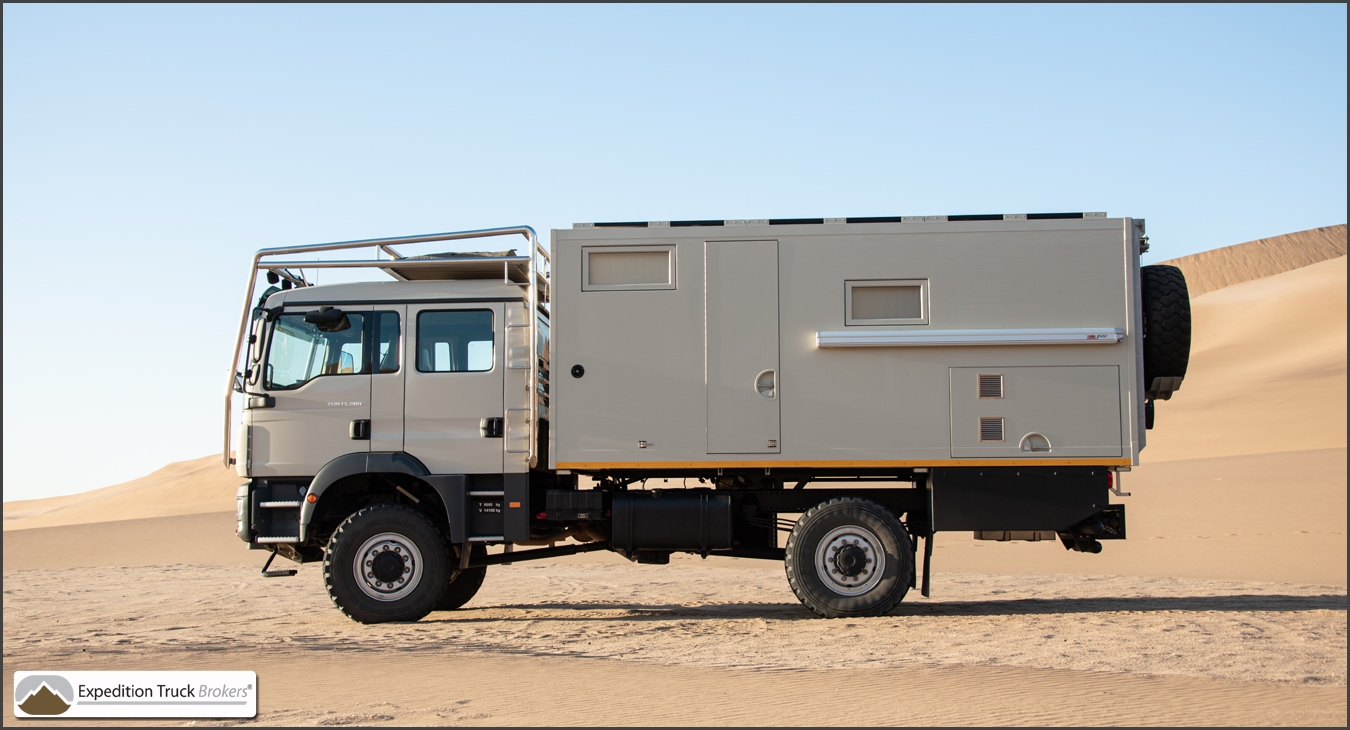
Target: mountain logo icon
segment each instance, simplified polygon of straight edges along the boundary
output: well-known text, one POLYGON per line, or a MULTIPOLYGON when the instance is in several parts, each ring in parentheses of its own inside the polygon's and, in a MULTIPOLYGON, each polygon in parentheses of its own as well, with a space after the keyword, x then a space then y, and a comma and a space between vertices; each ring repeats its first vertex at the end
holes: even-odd
POLYGON ((59 675, 29 675, 15 685, 15 704, 17 709, 28 715, 43 716, 53 716, 65 713, 73 703, 75 694, 69 681, 59 675))

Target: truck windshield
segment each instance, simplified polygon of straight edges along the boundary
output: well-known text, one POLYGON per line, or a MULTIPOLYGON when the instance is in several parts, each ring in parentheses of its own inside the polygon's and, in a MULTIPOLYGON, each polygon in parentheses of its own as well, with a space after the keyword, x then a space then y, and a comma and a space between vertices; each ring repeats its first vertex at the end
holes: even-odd
POLYGON ((295 389, 317 377, 327 375, 354 375, 367 373, 367 360, 363 351, 364 315, 357 313, 346 313, 352 326, 339 332, 322 332, 315 325, 304 322, 304 314, 286 314, 278 318, 271 338, 266 368, 266 389, 271 390, 295 389))

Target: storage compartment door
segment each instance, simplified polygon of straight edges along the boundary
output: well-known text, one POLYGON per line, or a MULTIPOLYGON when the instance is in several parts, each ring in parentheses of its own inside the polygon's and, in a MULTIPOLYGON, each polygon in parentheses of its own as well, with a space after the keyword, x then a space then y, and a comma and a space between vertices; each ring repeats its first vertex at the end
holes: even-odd
POLYGON ((1118 457, 1122 456, 1119 366, 1043 366, 950 368, 951 450, 953 458, 1050 458, 1118 457))
POLYGON ((708 454, 779 453, 779 400, 778 245, 776 241, 706 242, 705 247, 705 339, 708 454))

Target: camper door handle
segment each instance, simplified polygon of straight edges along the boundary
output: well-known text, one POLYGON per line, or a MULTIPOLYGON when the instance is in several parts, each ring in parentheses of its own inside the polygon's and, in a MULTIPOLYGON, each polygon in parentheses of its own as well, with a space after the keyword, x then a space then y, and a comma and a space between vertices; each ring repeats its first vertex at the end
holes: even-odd
POLYGON ((760 372, 756 377, 754 381, 754 386, 757 393, 765 398, 772 399, 775 397, 776 385, 776 372, 771 369, 767 369, 760 372))

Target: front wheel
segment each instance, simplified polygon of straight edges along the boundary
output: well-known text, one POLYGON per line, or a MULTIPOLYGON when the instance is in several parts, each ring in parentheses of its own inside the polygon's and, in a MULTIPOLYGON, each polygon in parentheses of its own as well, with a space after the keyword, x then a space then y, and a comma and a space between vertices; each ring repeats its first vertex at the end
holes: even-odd
POLYGON ((810 509, 798 521, 789 535, 786 548, 785 570, 793 591, 807 608, 826 618, 885 615, 900 603, 907 593, 914 576, 914 548, 907 532, 895 516, 879 504, 856 497, 842 497, 829 500, 810 509))
POLYGON ((360 510, 343 522, 330 538, 323 563, 325 584, 331 600, 347 616, 360 623, 409 622, 422 618, 436 607, 446 590, 448 570, 445 538, 428 518, 410 508, 393 504, 378 504, 360 510))

